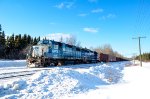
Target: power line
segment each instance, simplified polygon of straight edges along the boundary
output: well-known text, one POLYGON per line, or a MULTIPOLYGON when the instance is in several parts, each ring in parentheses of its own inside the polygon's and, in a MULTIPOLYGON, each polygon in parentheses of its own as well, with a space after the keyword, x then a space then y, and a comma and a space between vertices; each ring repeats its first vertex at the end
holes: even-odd
POLYGON ((138 39, 139 41, 139 52, 140 56, 139 54, 140 58, 140 65, 142 68, 142 62, 141 49, 141 42, 140 44, 141 38, 147 38, 145 37, 137 37, 135 38, 131 38, 134 39, 138 39))

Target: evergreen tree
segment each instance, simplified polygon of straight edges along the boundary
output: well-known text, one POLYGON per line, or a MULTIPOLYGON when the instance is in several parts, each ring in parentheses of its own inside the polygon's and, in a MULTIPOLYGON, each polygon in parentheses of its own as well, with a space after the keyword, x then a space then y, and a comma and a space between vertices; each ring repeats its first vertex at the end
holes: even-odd
POLYGON ((4 30, 3 32, 0 24, 0 44, 1 46, 5 46, 5 35, 4 30))
POLYGON ((18 49, 19 47, 19 36, 17 34, 15 37, 15 42, 14 40, 15 44, 15 48, 18 49))
POLYGON ((40 40, 40 35, 37 39, 37 42, 41 41, 40 40))
POLYGON ((21 34, 17 35, 14 35, 14 32, 11 36, 7 36, 7 39, 5 39, 5 33, 2 29, 1 23, 0 25, 0 60, 1 58, 14 59, 20 59, 25 58, 25 57, 27 50, 31 44, 34 45, 36 45, 40 40, 40 35, 38 38, 34 37, 34 39, 29 35, 25 34, 22 36, 21 34))
POLYGON ((33 45, 36 45, 38 42, 36 36, 33 41, 33 45))
POLYGON ((6 40, 5 47, 5 58, 8 58, 10 51, 9 42, 10 44, 9 40, 9 36, 8 35, 6 40))
POLYGON ((14 49, 15 42, 14 41, 14 34, 12 34, 9 39, 8 41, 9 43, 8 47, 9 45, 10 49, 14 49))
POLYGON ((28 42, 27 44, 27 35, 25 33, 24 36, 22 38, 22 42, 23 48, 27 46, 28 42))
POLYGON ((27 38, 27 43, 30 44, 31 44, 31 36, 29 34, 27 38))
POLYGON ((5 53, 4 54, 5 46, 5 34, 3 30, 2 32, 2 28, 0 24, 0 58, 4 57, 5 53))
POLYGON ((4 47, 5 45, 5 40, 6 42, 5 38, 5 34, 3 30, 2 35, 2 41, 1 42, 4 47))

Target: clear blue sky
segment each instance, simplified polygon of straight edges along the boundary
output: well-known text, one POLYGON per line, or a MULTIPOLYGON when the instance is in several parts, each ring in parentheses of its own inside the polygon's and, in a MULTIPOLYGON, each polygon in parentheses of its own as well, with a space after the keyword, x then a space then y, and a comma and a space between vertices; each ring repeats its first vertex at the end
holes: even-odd
POLYGON ((32 36, 45 36, 49 34, 62 33, 75 35, 78 41, 80 41, 82 46, 87 47, 94 47, 101 46, 105 44, 110 44, 113 49, 126 56, 130 56, 134 53, 138 54, 138 40, 132 40, 132 37, 142 36, 146 36, 148 38, 142 40, 142 52, 150 52, 149 39, 150 41, 150 30, 149 32, 150 26, 150 0, 0 0, 0 23, 5 33, 9 35, 13 33, 18 34, 22 34, 26 33, 32 36))

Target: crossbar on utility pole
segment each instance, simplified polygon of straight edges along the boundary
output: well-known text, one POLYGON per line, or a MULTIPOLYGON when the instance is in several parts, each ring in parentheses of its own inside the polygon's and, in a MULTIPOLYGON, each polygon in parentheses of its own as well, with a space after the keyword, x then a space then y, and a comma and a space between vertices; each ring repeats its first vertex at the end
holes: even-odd
POLYGON ((140 58, 140 65, 142 68, 142 62, 141 49, 141 42, 140 44, 141 38, 147 38, 145 37, 137 37, 135 38, 131 38, 134 39, 138 39, 139 41, 139 52, 140 56, 139 54, 140 58))

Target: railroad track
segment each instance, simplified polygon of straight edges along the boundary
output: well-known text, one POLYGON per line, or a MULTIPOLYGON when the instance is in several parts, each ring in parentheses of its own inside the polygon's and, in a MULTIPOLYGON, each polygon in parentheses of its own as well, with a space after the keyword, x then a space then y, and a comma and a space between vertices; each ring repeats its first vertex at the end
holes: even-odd
POLYGON ((28 70, 24 71, 14 72, 5 73, 1 73, 0 76, 0 80, 3 79, 11 78, 18 77, 27 76, 32 75, 37 72, 40 71, 45 70, 49 70, 51 68, 47 69, 43 69, 37 70, 26 71, 28 70))
POLYGON ((2 80, 12 78, 19 77, 32 75, 37 72, 39 71, 46 70, 50 70, 53 68, 31 68, 35 70, 30 70, 32 69, 21 71, 15 72, 1 73, 0 76, 0 80, 2 80))

